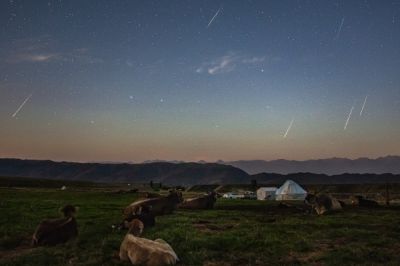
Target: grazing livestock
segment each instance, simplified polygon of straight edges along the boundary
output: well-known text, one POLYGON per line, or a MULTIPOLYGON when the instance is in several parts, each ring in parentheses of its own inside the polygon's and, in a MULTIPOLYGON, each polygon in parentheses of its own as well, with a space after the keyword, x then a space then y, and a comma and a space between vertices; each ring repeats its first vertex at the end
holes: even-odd
POLYGON ((155 241, 144 238, 139 237, 143 230, 144 226, 142 222, 134 218, 129 224, 129 230, 122 243, 121 244, 119 254, 120 260, 125 261, 130 261, 134 265, 158 266, 165 265, 175 265, 178 260, 178 258, 176 254, 170 245, 161 239, 156 239, 155 241))
POLYGON ((64 213, 64 218, 54 219, 50 219, 44 220, 39 224, 34 233, 32 239, 32 246, 43 245, 54 245, 67 242, 69 240, 76 237, 78 234, 77 223, 75 218, 76 208, 70 205, 67 205, 60 210, 64 213))
POLYGON ((144 208, 150 208, 150 213, 156 216, 159 215, 170 214, 176 209, 177 205, 183 201, 181 192, 174 191, 170 191, 169 195, 164 197, 152 198, 144 199, 134 202, 124 209, 124 214, 126 219, 133 214, 141 213, 139 212, 144 208))
POLYGON ((179 205, 179 208, 188 209, 211 209, 213 208, 216 201, 216 199, 217 195, 215 191, 211 192, 206 195, 201 196, 184 200, 183 203, 179 205))
POLYGON ((340 202, 335 198, 324 194, 318 195, 308 194, 305 199, 306 204, 311 206, 313 210, 315 210, 318 215, 321 215, 325 213, 330 211, 341 210, 342 206, 340 202))
POLYGON ((351 197, 351 201, 352 205, 362 207, 377 207, 379 203, 373 200, 366 199, 362 196, 358 195, 357 196, 353 196, 351 197))

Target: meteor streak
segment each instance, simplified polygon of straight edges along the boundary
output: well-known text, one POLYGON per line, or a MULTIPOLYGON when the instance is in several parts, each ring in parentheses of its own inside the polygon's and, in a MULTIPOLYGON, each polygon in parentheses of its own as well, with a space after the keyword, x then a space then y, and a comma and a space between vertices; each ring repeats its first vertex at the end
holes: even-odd
POLYGON ((348 124, 352 114, 354 108, 354 104, 351 108, 345 123, 344 130, 346 130, 348 124))
POLYGON ((207 26, 208 29, 209 27, 212 23, 214 20, 218 15, 221 9, 220 7, 218 10, 209 22, 207 26))
POLYGON ((340 35, 344 22, 344 17, 343 17, 337 31, 337 33, 335 37, 335 39, 338 39, 340 35))
POLYGON ((283 138, 286 138, 293 124, 294 120, 295 119, 292 119, 284 135, 283 134, 283 138))
POLYGON ((366 95, 366 96, 363 103, 360 113, 360 116, 362 116, 363 111, 365 107, 366 102, 368 97, 368 95, 366 95))
POLYGON ((33 94, 32 92, 22 103, 17 110, 13 113, 12 117, 15 117, 27 102, 32 96, 33 94))

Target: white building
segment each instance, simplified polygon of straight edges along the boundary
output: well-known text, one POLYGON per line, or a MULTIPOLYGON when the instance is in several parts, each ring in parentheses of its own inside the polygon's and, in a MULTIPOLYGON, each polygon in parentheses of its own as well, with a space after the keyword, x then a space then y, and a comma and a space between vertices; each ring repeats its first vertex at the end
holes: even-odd
POLYGON ((275 194, 278 188, 274 187, 260 187, 257 191, 257 199, 260 200, 274 200, 275 198, 275 194))

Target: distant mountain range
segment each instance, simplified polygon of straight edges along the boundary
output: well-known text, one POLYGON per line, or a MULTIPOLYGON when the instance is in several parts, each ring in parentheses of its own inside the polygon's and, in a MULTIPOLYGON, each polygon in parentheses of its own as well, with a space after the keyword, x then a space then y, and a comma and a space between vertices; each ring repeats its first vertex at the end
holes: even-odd
POLYGON ((265 184, 281 184, 287 179, 291 179, 303 184, 344 184, 400 182, 400 176, 389 173, 400 173, 400 157, 390 156, 373 160, 367 159, 350 160, 346 159, 334 159, 303 161, 292 161, 280 160, 267 162, 263 161, 245 161, 213 163, 152 162, 139 164, 119 163, 90 163, 58 162, 42 160, 0 159, 0 176, 9 177, 24 177, 59 180, 76 181, 74 180, 95 182, 138 183, 161 182, 167 185, 180 185, 187 186, 201 184, 249 184, 253 180, 265 184), (339 173, 348 172, 350 174, 342 174, 328 175, 317 172, 339 173), (254 172, 260 172, 265 170, 269 173, 248 174, 254 172), (377 174, 358 174, 365 173, 379 173, 377 174), (369 167, 366 162, 372 162, 369 167), (234 166, 241 166, 242 170, 234 166), (282 174, 270 172, 284 172, 282 174), (315 173, 306 173, 311 171, 315 173))
POLYGON ((304 185, 311 184, 322 184, 326 185, 331 184, 372 184, 395 183, 400 183, 400 175, 388 174, 349 174, 331 175, 308 173, 294 173, 285 175, 281 174, 259 173, 261 174, 250 175, 252 179, 257 181, 260 184, 272 184, 276 185, 283 184, 286 180, 290 179, 304 185))
MULTIPOLYGON (((239 168, 250 174, 267 173, 272 173, 285 174, 305 172, 332 175, 337 175, 347 173, 366 173, 383 174, 385 173, 400 174, 400 156, 387 156, 375 159, 365 158, 352 159, 342 158, 334 158, 310 160, 299 161, 295 160, 287 160, 283 159, 267 161, 263 160, 249 160, 227 161, 219 160, 214 163, 229 165, 239 168)), ((149 160, 142 163, 166 162, 173 163, 184 163, 184 161, 177 161, 149 160)), ((202 160, 197 162, 202 164, 209 163, 202 160)))
POLYGON ((298 161, 290 160, 274 160, 270 161, 258 160, 244 160, 227 162, 219 161, 217 162, 234 166, 243 170, 250 174, 264 173, 262 172, 285 174, 303 172, 308 172, 331 175, 336 175, 346 173, 370 173, 381 174, 385 173, 400 174, 400 156, 388 156, 375 159, 363 158, 354 159, 338 158, 298 161))

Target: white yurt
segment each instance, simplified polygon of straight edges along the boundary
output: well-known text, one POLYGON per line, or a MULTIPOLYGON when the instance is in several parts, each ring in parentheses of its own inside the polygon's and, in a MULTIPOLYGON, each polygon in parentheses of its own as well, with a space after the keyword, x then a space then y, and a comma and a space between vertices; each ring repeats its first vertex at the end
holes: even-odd
POLYGON ((291 180, 287 180, 276 192, 275 194, 276 200, 304 200, 307 194, 307 192, 299 185, 295 182, 291 180))
POLYGON ((274 200, 275 198, 275 194, 278 188, 276 187, 260 187, 257 191, 257 200, 274 200))

